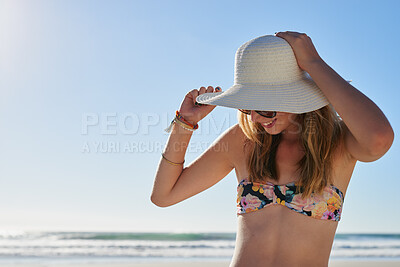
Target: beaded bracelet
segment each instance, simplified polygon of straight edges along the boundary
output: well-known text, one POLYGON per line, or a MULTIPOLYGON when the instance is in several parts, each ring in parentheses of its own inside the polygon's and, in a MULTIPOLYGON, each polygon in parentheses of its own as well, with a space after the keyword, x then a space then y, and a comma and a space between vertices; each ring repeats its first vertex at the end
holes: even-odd
POLYGON ((199 127, 197 123, 194 125, 189 122, 183 118, 181 114, 180 114, 178 110, 177 109, 175 118, 171 121, 171 123, 169 127, 164 130, 167 132, 171 132, 173 123, 175 122, 182 127, 187 130, 194 131, 199 127))
POLYGON ((189 126, 183 122, 176 118, 175 119, 175 123, 176 123, 185 129, 190 131, 194 131, 197 129, 194 129, 189 126))
POLYGON ((198 124, 196 124, 194 125, 189 122, 183 118, 181 114, 180 114, 178 110, 176 112, 176 118, 181 121, 185 123, 186 124, 191 127, 191 128, 196 130, 198 128, 198 124))

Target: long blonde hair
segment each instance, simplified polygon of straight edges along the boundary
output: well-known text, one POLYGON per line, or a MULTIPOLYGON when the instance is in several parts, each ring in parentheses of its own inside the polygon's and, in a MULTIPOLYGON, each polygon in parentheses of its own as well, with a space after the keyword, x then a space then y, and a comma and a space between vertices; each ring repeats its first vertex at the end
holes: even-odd
MULTIPOLYGON (((298 163, 300 170, 300 177, 297 183, 297 190, 302 193, 302 198, 309 197, 313 192, 320 194, 327 185, 332 183, 332 167, 333 153, 341 141, 343 136, 343 131, 340 123, 341 119, 330 104, 324 107, 314 111, 297 115, 296 124, 297 122, 300 130, 301 144, 305 154, 298 163)), ((268 134, 260 123, 253 123, 249 116, 239 111, 238 118, 239 124, 242 130, 247 137, 245 147, 251 145, 250 155, 247 159, 247 164, 250 182, 261 181, 265 181, 268 178, 278 182, 278 176, 275 159, 277 150, 281 139, 281 134, 273 135, 268 134)))

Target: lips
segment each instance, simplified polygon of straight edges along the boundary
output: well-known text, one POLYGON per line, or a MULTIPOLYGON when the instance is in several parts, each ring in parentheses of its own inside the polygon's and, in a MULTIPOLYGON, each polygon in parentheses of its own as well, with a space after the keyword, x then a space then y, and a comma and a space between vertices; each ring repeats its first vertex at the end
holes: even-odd
POLYGON ((272 120, 271 122, 267 123, 262 123, 263 126, 267 128, 270 128, 274 126, 276 121, 276 119, 272 120))

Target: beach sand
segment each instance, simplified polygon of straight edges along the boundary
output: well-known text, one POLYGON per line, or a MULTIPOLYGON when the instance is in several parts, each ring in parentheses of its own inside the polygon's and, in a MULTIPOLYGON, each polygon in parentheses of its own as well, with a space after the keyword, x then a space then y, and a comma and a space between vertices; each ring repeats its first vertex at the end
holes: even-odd
MULTIPOLYGON (((3 267, 51 267, 55 266, 62 267, 205 267, 203 266, 212 267, 228 267, 230 262, 170 262, 168 263, 84 263, 86 264, 78 263, 62 263, 58 264, 50 263, 42 263, 44 264, 36 263, 28 264, 24 263, 18 264, 12 264, 0 265, 3 267)), ((345 261, 337 260, 330 262, 329 267, 377 267, 375 266, 384 267, 400 267, 400 261, 345 261)))

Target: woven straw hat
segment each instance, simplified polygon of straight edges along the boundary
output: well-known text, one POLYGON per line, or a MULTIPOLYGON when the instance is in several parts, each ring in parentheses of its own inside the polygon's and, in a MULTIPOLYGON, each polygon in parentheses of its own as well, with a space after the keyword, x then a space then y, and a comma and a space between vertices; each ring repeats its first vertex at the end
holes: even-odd
POLYGON ((236 52, 235 62, 234 85, 224 92, 206 93, 199 95, 196 99, 197 103, 223 106, 232 108, 241 109, 273 111, 277 111, 293 113, 304 113, 319 109, 324 106, 329 104, 329 102, 307 72, 303 71, 298 65, 293 51, 289 43, 282 38, 271 35, 266 35, 251 40, 243 44, 236 52))

